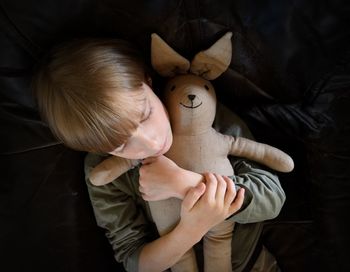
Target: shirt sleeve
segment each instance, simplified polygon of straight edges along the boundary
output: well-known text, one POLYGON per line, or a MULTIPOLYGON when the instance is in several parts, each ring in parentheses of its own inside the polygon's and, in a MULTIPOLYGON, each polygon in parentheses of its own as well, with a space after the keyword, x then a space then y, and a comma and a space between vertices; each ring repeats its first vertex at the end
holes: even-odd
POLYGON ((138 182, 138 171, 131 170, 111 183, 103 186, 95 186, 91 184, 88 178, 89 173, 94 166, 103 159, 95 154, 88 154, 85 160, 85 171, 86 181, 90 198, 98 226, 102 228, 106 231, 106 235, 114 251, 115 257, 118 262, 122 262, 127 271, 138 271, 139 255, 144 245, 154 238, 154 233, 151 227, 152 223, 147 220, 146 209, 142 201, 137 192, 138 182))
POLYGON ((249 163, 243 160, 237 160, 231 159, 232 163, 234 167, 235 175, 231 177, 235 183, 237 190, 240 188, 245 188, 245 199, 242 208, 229 219, 239 223, 252 223, 272 219, 278 215, 285 201, 286 197, 284 191, 281 186, 278 177, 268 171, 259 168, 252 163, 249 163))
MULTIPOLYGON (((267 168, 250 161, 235 157, 229 157, 234 170, 234 176, 231 177, 235 183, 237 190, 240 188, 245 188, 245 198, 241 209, 228 219, 240 223, 252 223, 271 219, 276 217, 279 213, 285 201, 286 197, 277 175, 267 170, 267 168)), ((226 107, 219 103, 218 106, 214 128, 224 134, 229 135, 243 137, 253 139, 252 135, 245 123, 235 114, 226 107)))

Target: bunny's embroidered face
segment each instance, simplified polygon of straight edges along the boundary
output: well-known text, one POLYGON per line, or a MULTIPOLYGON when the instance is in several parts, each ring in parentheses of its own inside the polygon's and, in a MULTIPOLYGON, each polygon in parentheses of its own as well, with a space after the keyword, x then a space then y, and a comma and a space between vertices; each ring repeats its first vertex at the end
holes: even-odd
POLYGON ((228 67, 231 61, 232 53, 231 32, 228 32, 208 49, 200 52, 196 54, 191 62, 179 54, 155 33, 152 34, 151 53, 151 61, 153 67, 160 75, 171 78, 168 82, 165 92, 165 97, 164 102, 168 110, 173 132, 174 134, 189 135, 197 135, 206 131, 211 128, 215 117, 216 109, 216 97, 214 89, 212 85, 208 80, 213 80, 220 76, 228 67))
POLYGON ((178 134, 194 135, 205 131, 212 126, 215 117, 216 109, 216 97, 214 88, 210 82, 199 76, 189 74, 185 75, 179 75, 169 80, 165 89, 164 102, 168 110, 173 131, 173 133, 178 134))

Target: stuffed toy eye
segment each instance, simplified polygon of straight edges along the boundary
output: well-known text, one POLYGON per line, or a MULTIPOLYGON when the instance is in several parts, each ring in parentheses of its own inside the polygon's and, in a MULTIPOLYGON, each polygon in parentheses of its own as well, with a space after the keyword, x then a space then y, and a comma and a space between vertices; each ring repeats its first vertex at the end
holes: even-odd
POLYGON ((174 91, 176 87, 174 84, 170 89, 170 91, 174 91))
POLYGON ((209 89, 208 85, 204 85, 205 89, 208 90, 209 90, 209 89))

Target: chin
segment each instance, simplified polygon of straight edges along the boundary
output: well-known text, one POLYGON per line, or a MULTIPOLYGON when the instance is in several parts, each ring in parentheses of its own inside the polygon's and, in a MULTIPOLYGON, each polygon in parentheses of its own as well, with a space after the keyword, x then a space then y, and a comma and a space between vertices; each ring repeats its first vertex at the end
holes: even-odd
POLYGON ((168 152, 172 144, 172 134, 171 134, 167 137, 166 142, 163 148, 157 152, 154 156, 159 156, 163 155, 168 152))
POLYGON ((173 140, 173 136, 171 132, 170 133, 167 139, 167 143, 165 148, 165 152, 164 153, 168 152, 170 148, 172 145, 173 140))
POLYGON ((166 148, 161 152, 161 155, 163 155, 167 153, 169 151, 170 147, 170 146, 166 148))

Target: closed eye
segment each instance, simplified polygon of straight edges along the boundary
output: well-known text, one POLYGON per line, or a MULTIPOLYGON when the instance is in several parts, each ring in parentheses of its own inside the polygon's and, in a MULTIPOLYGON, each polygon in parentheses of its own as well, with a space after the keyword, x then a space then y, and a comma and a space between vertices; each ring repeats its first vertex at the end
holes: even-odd
POLYGON ((144 113, 144 117, 141 119, 140 123, 142 123, 148 120, 151 116, 153 112, 153 107, 150 106, 148 111, 145 115, 144 113))

